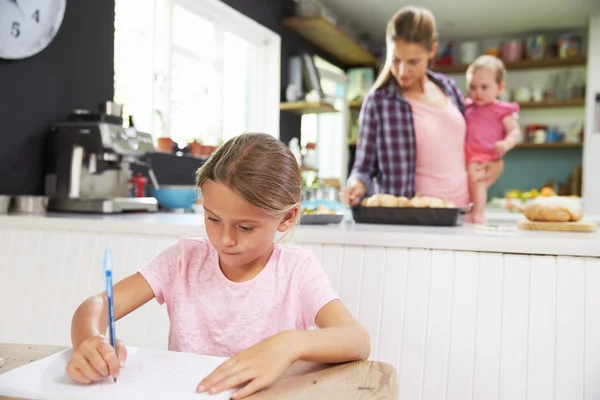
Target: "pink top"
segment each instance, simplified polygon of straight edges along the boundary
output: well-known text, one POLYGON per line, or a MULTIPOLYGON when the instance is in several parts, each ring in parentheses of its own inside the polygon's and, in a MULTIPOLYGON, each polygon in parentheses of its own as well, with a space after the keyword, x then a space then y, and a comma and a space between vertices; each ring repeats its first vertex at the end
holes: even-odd
POLYGON ((519 112, 519 106, 517 103, 497 101, 483 106, 478 106, 473 103, 472 99, 468 98, 465 102, 466 109, 465 116, 467 123, 466 147, 468 160, 479 159, 481 155, 488 159, 500 159, 494 148, 494 143, 505 138, 504 126, 502 121, 506 116, 515 115, 519 112))
POLYGON ((470 200, 468 187, 464 148, 466 127, 465 120, 456 106, 448 99, 445 108, 437 108, 417 100, 405 98, 411 106, 415 131, 416 149, 415 192, 424 196, 431 196, 449 200, 459 207, 466 207, 470 200))
POLYGON ((208 239, 181 238, 178 242, 162 252, 145 267, 139 271, 151 287, 159 304, 166 303, 170 319, 169 350, 229 357, 283 330, 305 330, 315 325, 315 318, 320 309, 331 301, 339 298, 333 290, 324 270, 310 251, 282 246, 275 247, 265 268, 255 278, 238 284, 226 278, 219 267, 218 254, 208 239))

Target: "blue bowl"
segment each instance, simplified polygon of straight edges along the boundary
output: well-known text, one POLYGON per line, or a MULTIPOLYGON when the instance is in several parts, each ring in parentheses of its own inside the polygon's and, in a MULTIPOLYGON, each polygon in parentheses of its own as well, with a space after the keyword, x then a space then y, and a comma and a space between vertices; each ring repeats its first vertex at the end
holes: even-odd
POLYGON ((151 196, 155 197, 160 206, 166 209, 174 210, 176 209, 191 210, 198 197, 198 191, 196 186, 162 186, 158 189, 151 188, 151 196))

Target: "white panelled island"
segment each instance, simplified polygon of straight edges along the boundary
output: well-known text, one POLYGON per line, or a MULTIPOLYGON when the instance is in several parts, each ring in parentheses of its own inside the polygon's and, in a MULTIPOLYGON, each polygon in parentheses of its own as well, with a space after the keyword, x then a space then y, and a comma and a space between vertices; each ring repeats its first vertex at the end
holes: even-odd
MULTIPOLYGON (((371 333, 372 359, 391 363, 399 373, 400 399, 579 399, 600 397, 600 254, 600 233, 535 232, 515 230, 516 223, 503 223, 496 229, 483 229, 468 225, 457 227, 431 227, 366 225, 345 221, 337 225, 295 227, 287 244, 307 248, 315 253, 348 308, 371 333)), ((112 245, 116 280, 133 273, 181 236, 204 237, 203 217, 198 214, 127 214, 110 216, 48 213, 43 215, 0 215, 0 342, 69 345, 71 315, 84 298, 103 289, 101 259, 105 245, 112 245)), ((117 324, 118 335, 129 345, 163 349, 167 346, 169 320, 165 310, 153 301, 117 324)))

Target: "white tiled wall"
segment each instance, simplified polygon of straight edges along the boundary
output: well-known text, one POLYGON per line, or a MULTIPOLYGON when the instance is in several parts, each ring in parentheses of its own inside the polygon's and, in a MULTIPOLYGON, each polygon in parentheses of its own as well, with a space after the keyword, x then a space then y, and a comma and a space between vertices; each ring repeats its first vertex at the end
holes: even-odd
MULTIPOLYGON (((597 399, 600 394, 600 259, 567 257, 535 256, 396 248, 305 244, 295 244, 312 250, 321 261, 334 286, 350 310, 369 330, 372 340, 371 358, 391 363, 399 373, 400 399, 557 399, 597 399)), ((102 290, 101 259, 104 246, 111 243, 117 280, 134 272, 177 238, 169 237, 0 228, 0 342, 10 342, 69 345, 70 317, 78 304, 89 295, 102 290)), ((118 334, 130 345, 165 349, 167 344, 168 322, 167 312, 153 301, 118 323, 118 334)))

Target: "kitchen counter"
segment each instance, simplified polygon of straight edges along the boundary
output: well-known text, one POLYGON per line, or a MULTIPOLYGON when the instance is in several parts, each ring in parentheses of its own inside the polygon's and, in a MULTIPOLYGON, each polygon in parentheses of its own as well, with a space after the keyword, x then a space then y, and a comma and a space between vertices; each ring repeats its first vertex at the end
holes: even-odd
MULTIPOLYGON (((357 224, 348 220, 335 225, 300 225, 295 227, 290 241, 313 244, 346 245, 411 248, 523 254, 583 256, 600 257, 600 233, 537 232, 516 230, 516 223, 508 219, 497 225, 500 229, 484 229, 468 224, 458 227, 437 227, 357 224)), ((105 215, 49 213, 45 215, 10 215, 0 216, 0 227, 26 228, 131 234, 142 234, 162 236, 191 236, 202 237, 206 235, 202 215, 169 213, 105 215)), ((510 216, 516 221, 518 216, 510 216)))
MULTIPOLYGON (((600 300, 600 234, 517 231, 515 221, 497 222, 505 231, 483 230, 468 224, 460 227, 433 227, 368 225, 349 222, 325 226, 295 226, 289 244, 312 251, 346 306, 368 331, 372 342, 370 359, 389 363, 397 369, 401 398, 494 398, 501 392, 503 398, 520 398, 529 391, 532 398, 579 398, 583 392, 599 395, 600 319, 596 315, 600 300)), ((83 299, 103 290, 101 263, 104 247, 111 245, 115 281, 135 273, 181 236, 205 236, 202 214, 158 214, 102 215, 49 214, 40 216, 0 215, 0 277, 0 314, 2 318, 0 342, 69 345, 71 317, 83 299)), ((165 309, 154 300, 118 322, 118 336, 130 346, 167 349, 170 323, 165 309)), ((499 214, 513 219, 519 215, 499 214)), ((499 217, 488 216, 494 224, 499 217)))

